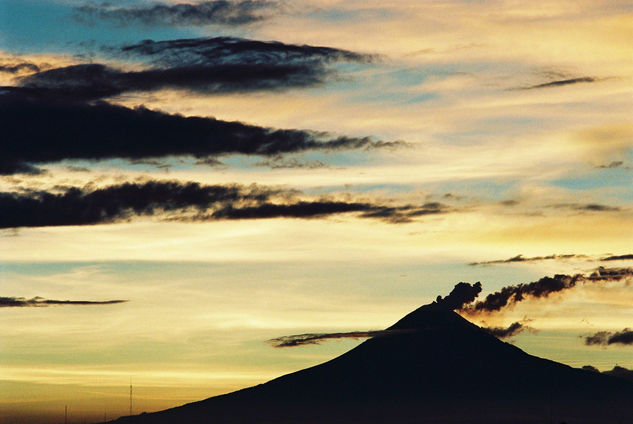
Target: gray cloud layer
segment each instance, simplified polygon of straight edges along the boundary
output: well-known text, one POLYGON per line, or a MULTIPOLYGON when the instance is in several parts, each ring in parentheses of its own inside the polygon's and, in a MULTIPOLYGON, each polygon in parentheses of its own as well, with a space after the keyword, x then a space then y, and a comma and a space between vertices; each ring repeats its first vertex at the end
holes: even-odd
POLYGON ((196 3, 167 4, 163 3, 149 3, 145 5, 136 7, 116 7, 106 3, 99 5, 86 5, 75 8, 74 16, 77 21, 88 24, 95 24, 98 20, 114 22, 122 26, 137 24, 152 26, 201 26, 214 24, 235 26, 251 24, 265 19, 279 10, 279 4, 273 1, 255 0, 230 1, 222 0, 215 0, 196 3))

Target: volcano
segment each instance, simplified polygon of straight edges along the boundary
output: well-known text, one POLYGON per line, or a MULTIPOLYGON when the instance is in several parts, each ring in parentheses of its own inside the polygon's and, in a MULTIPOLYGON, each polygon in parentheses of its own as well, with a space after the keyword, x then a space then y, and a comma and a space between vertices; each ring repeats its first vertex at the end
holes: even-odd
POLYGON ((415 310, 387 329, 384 335, 372 338, 340 356, 322 364, 283 376, 260 385, 159 412, 121 418, 115 421, 122 424, 203 423, 233 424, 394 423, 509 423, 584 423, 633 423, 633 382, 572 367, 530 355, 510 344, 501 341, 442 305, 434 303, 415 310))

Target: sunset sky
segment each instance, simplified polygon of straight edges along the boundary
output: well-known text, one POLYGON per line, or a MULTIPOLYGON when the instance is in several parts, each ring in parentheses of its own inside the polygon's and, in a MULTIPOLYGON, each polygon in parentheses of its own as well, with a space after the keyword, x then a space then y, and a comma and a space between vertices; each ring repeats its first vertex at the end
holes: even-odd
POLYGON ((72 424, 113 418, 129 413, 129 384, 134 386, 133 413, 159 410, 242 388, 331 359, 361 342, 355 338, 277 349, 267 340, 293 334, 381 330, 412 310, 450 292, 457 282, 483 283, 481 298, 502 288, 560 274, 586 276, 568 290, 512 303, 498 311, 464 315, 478 325, 506 327, 516 321, 530 328, 508 340, 527 352, 573 366, 633 367, 633 344, 587 345, 586 337, 601 331, 615 333, 633 327, 633 68, 633 8, 629 0, 492 0, 382 1, 366 0, 155 2, 148 0, 1 0, 0 9, 0 259, 0 423, 63 423, 65 404, 72 424), (589 279, 600 266, 599 275, 615 272, 618 278, 589 279))

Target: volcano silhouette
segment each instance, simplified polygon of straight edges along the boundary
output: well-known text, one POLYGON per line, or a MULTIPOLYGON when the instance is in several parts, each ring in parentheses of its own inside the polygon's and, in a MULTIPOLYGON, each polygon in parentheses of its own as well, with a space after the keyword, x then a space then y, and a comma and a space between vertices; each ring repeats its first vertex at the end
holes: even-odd
POLYGON ((286 375, 260 385, 160 412, 120 418, 116 422, 133 424, 174 423, 262 424, 337 423, 568 423, 633 423, 633 382, 575 368, 530 355, 514 346, 497 339, 451 310, 434 303, 415 310, 390 327, 385 335, 369 339, 341 356, 319 365, 286 375))

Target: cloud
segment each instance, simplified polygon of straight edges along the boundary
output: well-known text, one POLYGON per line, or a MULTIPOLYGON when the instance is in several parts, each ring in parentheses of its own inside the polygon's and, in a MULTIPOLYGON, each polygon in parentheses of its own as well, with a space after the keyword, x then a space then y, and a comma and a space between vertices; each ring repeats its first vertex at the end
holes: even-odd
POLYGON ((6 73, 15 74, 26 72, 38 72, 42 69, 38 65, 28 62, 20 62, 18 63, 6 63, 0 64, 0 72, 6 73))
MULTIPOLYGON (((264 202, 254 205, 237 207, 230 204, 218 209, 207 215, 203 214, 187 218, 192 220, 223 219, 233 220, 248 219, 293 218, 307 219, 324 217, 337 214, 360 212, 359 218, 372 218, 381 219, 391 223, 404 223, 411 222, 413 218, 423 215, 428 211, 426 206, 422 205, 418 207, 410 205, 396 206, 386 206, 378 204, 365 202, 342 201, 322 200, 299 201, 292 203, 276 203, 264 202)), ((440 212, 435 209, 430 213, 447 213, 451 211, 447 206, 440 212)))
POLYGON ((256 126, 234 121, 224 121, 212 118, 188 117, 149 110, 143 107, 132 109, 100 102, 94 104, 45 98, 37 91, 9 88, 0 94, 0 125, 4 142, 0 148, 0 175, 39 172, 35 165, 66 160, 97 160, 119 158, 130 160, 151 159, 188 155, 203 161, 224 154, 240 154, 278 157, 280 154, 313 150, 330 151, 357 149, 394 148, 406 145, 403 141, 387 142, 365 137, 338 136, 323 132, 293 129, 278 129, 256 126))
POLYGON ((262 91, 282 91, 292 88, 312 87, 323 84, 335 74, 320 64, 232 64, 209 66, 185 66, 173 68, 162 68, 137 71, 123 71, 101 64, 80 64, 59 68, 55 68, 27 76, 21 79, 20 86, 28 88, 34 88, 46 92, 51 96, 81 100, 92 100, 110 97, 130 92, 151 91, 170 88, 188 90, 208 94, 242 93, 262 91))
POLYGON ((498 291, 487 295, 485 299, 464 307, 460 310, 468 314, 487 313, 499 311, 527 299, 546 298, 551 294, 561 292, 573 288, 580 283, 592 283, 627 280, 633 278, 633 268, 608 268, 600 267, 589 275, 578 274, 572 275, 557 274, 552 277, 544 277, 537 281, 529 283, 523 283, 504 287, 498 291))
POLYGON ((139 59, 148 58, 152 64, 166 67, 241 64, 259 65, 316 63, 323 64, 338 62, 348 62, 369 63, 376 59, 376 55, 364 54, 330 47, 287 44, 275 41, 263 41, 231 37, 216 37, 212 38, 203 38, 181 39, 160 41, 146 40, 136 44, 125 45, 116 49, 112 48, 106 49, 111 53, 117 55, 131 56, 139 59))
POLYGON ((168 215, 167 219, 182 221, 196 221, 238 219, 301 218, 306 219, 355 212, 360 212, 359 218, 379 218, 393 223, 407 222, 413 217, 419 216, 426 206, 386 206, 367 202, 337 201, 320 199, 310 200, 297 200, 292 198, 298 192, 257 186, 223 185, 202 185, 195 183, 149 181, 142 183, 126 183, 97 189, 85 188, 59 188, 57 192, 33 191, 24 193, 8 192, 0 193, 0 228, 35 227, 73 225, 90 225, 115 222, 138 216, 168 215), (272 203, 275 196, 282 198, 283 203, 272 203))
POLYGON ((482 290, 482 286, 480 282, 473 284, 462 282, 455 285, 455 286, 448 296, 442 298, 442 296, 438 296, 435 302, 436 303, 448 309, 453 310, 461 309, 466 305, 474 301, 482 290))
POLYGON ((46 299, 39 297, 28 299, 21 297, 0 297, 0 307, 44 307, 52 305, 104 305, 117 304, 127 302, 127 300, 90 301, 81 300, 79 301, 46 299))
POLYGON ((617 255, 609 256, 599 259, 602 261, 608 261, 627 260, 633 260, 633 254, 626 254, 624 255, 617 255))
POLYGON ((325 340, 348 338, 355 339, 368 338, 387 335, 396 332, 403 332, 400 330, 382 330, 378 331, 360 331, 337 333, 311 333, 279 337, 266 341, 276 348, 293 347, 311 344, 318 344, 325 340))
POLYGON ((591 83, 599 81, 596 77, 583 76, 585 77, 580 77, 564 79, 552 81, 535 85, 524 87, 520 89, 524 90, 528 90, 546 88, 551 88, 582 83, 591 83))
POLYGON ((227 37, 211 38, 173 40, 158 42, 147 40, 141 43, 108 50, 115 53, 150 59, 152 66, 141 70, 122 70, 98 63, 80 64, 50 69, 23 77, 18 81, 21 87, 39 90, 57 98, 66 98, 78 100, 92 100, 110 97, 130 92, 151 91, 169 88, 187 90, 208 94, 241 93, 263 91, 281 91, 293 88, 311 87, 323 84, 336 77, 336 72, 327 66, 335 62, 371 62, 371 56, 333 48, 314 46, 285 44, 277 42, 266 42, 227 37))
POLYGON ((595 166, 596 169, 612 169, 620 167, 625 163, 622 161, 613 161, 608 164, 604 164, 595 166))
POLYGON ((272 158, 259 161, 254 164, 255 166, 268 167, 272 169, 297 169, 301 168, 306 169, 311 169, 326 168, 329 166, 327 164, 319 160, 305 160, 305 161, 295 158, 286 158, 282 156, 277 156, 272 158))
POLYGON ((629 345, 633 345, 633 329, 629 328, 626 328, 621 331, 617 332, 600 331, 593 334, 585 337, 585 345, 598 345, 605 346, 615 344, 629 345))
POLYGON ((0 193, 0 228, 75 225, 85 225, 112 222, 128 218, 135 215, 152 215, 162 211, 181 211, 188 208, 194 208, 201 212, 212 205, 224 202, 255 201, 266 199, 274 192, 254 186, 250 187, 230 186, 203 186, 197 183, 187 183, 150 181, 142 184, 128 183, 94 190, 74 188, 68 188, 59 193, 41 192, 19 193, 0 193))
POLYGON ((137 24, 149 26, 187 26, 222 25, 247 25, 264 20, 279 10, 279 4, 273 1, 253 0, 234 1, 216 0, 197 3, 181 3, 177 4, 151 3, 136 7, 116 7, 106 3, 99 5, 84 5, 74 9, 74 18, 81 23, 92 24, 99 20, 115 22, 122 26, 137 24))
POLYGON ((510 263, 533 262, 548 260, 556 260, 579 259, 584 259, 589 257, 587 255, 577 254, 554 254, 546 256, 526 257, 520 254, 511 258, 500 260, 495 260, 479 262, 473 262, 468 265, 474 266, 483 265, 501 264, 510 263))
POLYGON ((519 322, 515 322, 506 328, 504 327, 490 327, 484 328, 487 332, 498 338, 503 339, 509 338, 514 336, 530 328, 526 326, 519 322))
POLYGON ((617 212, 623 210, 620 207, 593 203, 582 204, 578 203, 564 203, 560 204, 552 205, 553 208, 560 209, 569 209, 577 211, 588 212, 617 212))

